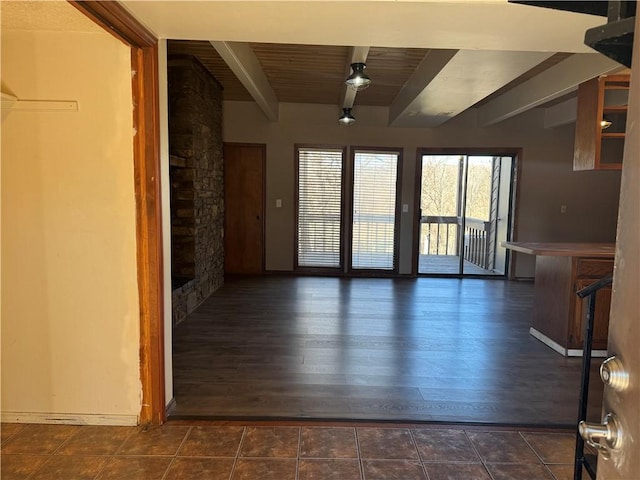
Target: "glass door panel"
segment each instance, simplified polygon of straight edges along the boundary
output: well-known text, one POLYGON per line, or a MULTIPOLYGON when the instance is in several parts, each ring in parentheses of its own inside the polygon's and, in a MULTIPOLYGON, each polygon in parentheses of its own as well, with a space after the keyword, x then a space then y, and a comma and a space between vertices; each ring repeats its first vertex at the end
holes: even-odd
POLYGON ((513 156, 473 155, 452 155, 431 154, 422 156, 420 204, 421 212, 418 260, 418 274, 471 275, 502 275, 506 273, 507 253, 500 243, 509 239, 513 156))
POLYGON ((422 274, 459 274, 460 269, 459 254, 459 230, 461 205, 459 204, 464 156, 458 155, 422 155, 422 164, 420 202, 420 228, 418 272, 422 274))
POLYGON ((351 269, 356 270, 396 270, 396 245, 397 179, 399 154, 395 152, 382 152, 355 150, 353 158, 353 185, 351 255, 351 269))
POLYGON ((296 268, 339 269, 342 265, 342 209, 343 159, 345 152, 341 149, 297 148, 297 243, 296 268))
POLYGON ((493 270, 496 275, 506 275, 507 271, 507 265, 508 253, 507 249, 502 246, 502 242, 510 240, 511 208, 511 204, 512 194, 511 187, 513 183, 513 158, 509 156, 501 156, 500 160, 498 184, 497 205, 495 215, 492 215, 494 236, 493 247, 493 270))
POLYGON ((490 260, 489 255, 491 240, 491 229, 490 214, 492 206, 492 188, 494 157, 488 156, 466 156, 466 177, 463 202, 464 204, 462 249, 461 274, 484 275, 490 273, 488 268, 490 260))

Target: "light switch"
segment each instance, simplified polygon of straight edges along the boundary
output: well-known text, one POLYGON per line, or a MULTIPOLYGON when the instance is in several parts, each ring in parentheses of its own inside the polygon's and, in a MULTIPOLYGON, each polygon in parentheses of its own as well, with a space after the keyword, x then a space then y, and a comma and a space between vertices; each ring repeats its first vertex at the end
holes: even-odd
POLYGON ((281 208, 282 206, 282 199, 276 199, 276 208, 281 208))
POLYGON ((567 206, 565 205, 561 205, 560 209, 560 213, 564 214, 565 213, 567 212, 567 206))
POLYGON ((402 207, 402 212, 404 213, 408 213, 409 210, 408 205, 409 204, 403 204, 402 207))

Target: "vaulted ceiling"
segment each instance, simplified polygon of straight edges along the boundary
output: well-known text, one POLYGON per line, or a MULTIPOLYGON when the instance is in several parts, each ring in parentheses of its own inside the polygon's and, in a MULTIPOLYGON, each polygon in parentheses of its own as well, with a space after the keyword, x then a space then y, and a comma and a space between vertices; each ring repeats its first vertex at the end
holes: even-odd
POLYGON ((501 1, 469 0, 465 2, 427 1, 398 2, 380 1, 280 1, 123 2, 130 10, 160 36, 169 39, 168 53, 195 55, 223 85, 225 101, 256 101, 270 120, 277 121, 279 102, 335 104, 337 115, 343 106, 369 105, 389 108, 389 125, 401 127, 436 127, 471 108, 476 109, 479 125, 492 125, 534 108, 544 108, 548 127, 575 120, 575 91, 580 83, 596 76, 621 70, 620 65, 592 51, 582 43, 585 30, 607 22, 604 17, 512 4, 501 1), (349 75, 349 65, 356 61, 363 61, 373 82, 369 88, 356 94, 345 88, 344 79, 349 75))

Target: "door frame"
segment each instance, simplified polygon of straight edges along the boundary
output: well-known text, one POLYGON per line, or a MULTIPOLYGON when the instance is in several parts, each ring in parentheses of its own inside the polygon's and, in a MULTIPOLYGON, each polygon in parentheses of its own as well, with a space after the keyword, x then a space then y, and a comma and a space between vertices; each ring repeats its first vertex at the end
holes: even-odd
POLYGON ((348 151, 347 146, 343 145, 311 144, 297 143, 294 146, 293 160, 294 164, 294 231, 293 271, 296 274, 329 275, 331 276, 344 274, 345 268, 345 241, 345 227, 346 177, 348 170, 348 151), (299 151, 302 149, 312 149, 321 150, 325 149, 338 151, 342 151, 342 174, 340 191, 341 197, 340 222, 340 245, 339 249, 340 255, 339 268, 325 267, 309 267, 299 266, 299 226, 298 222, 299 214, 299 151))
POLYGON ((364 276, 387 277, 397 276, 399 271, 399 238, 400 233, 403 163, 404 148, 400 147, 375 147, 351 146, 349 150, 347 171, 348 175, 343 188, 344 202, 343 206, 345 222, 343 227, 345 258, 345 272, 351 276, 364 276), (369 269, 354 269, 352 264, 353 242, 353 218, 355 171, 355 158, 356 152, 383 153, 394 153, 398 155, 397 161, 395 203, 394 238, 393 269, 389 270, 369 269))
MULTIPOLYGON (((522 163, 522 148, 506 147, 460 147, 419 147, 416 151, 416 168, 413 200, 415 213, 412 228, 413 236, 411 277, 418 277, 418 269, 420 236, 420 203, 422 160, 423 155, 435 155, 440 154, 449 155, 458 154, 470 156, 479 155, 512 156, 514 164, 512 168, 512 187, 511 198, 512 206, 509 232, 512 240, 517 239, 518 225, 519 197, 521 169, 522 163)), ((511 280, 515 278, 515 256, 510 254, 508 259, 504 278, 511 280)), ((453 277, 463 277, 458 274, 453 277)))
POLYGON ((266 164, 267 144, 261 143, 224 142, 223 143, 223 153, 226 146, 237 147, 261 148, 262 188, 261 222, 261 228, 262 232, 261 237, 261 273, 264 274, 266 270, 266 221, 266 164))
POLYGON ((133 140, 135 197, 136 201, 136 243, 137 273, 140 311, 140 376, 142 388, 142 397, 139 424, 162 424, 166 418, 164 367, 164 303, 161 194, 160 177, 159 85, 158 80, 158 39, 117 1, 96 1, 68 0, 70 4, 131 49, 132 89, 134 135, 133 140))

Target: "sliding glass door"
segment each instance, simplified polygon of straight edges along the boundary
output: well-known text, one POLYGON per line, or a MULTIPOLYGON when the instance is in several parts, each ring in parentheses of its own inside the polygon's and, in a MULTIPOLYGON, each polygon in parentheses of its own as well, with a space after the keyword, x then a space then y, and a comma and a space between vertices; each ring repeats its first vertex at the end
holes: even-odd
POLYGON ((505 155, 421 154, 420 227, 418 262, 418 274, 476 275, 506 275, 507 252, 500 243, 509 239, 514 157, 505 155))

